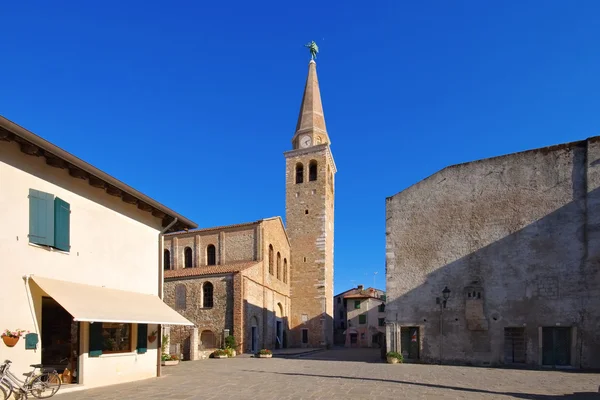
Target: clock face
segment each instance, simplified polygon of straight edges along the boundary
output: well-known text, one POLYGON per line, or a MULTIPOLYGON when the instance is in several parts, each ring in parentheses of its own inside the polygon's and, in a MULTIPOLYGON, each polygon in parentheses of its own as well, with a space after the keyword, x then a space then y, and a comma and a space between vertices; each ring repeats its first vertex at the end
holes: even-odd
POLYGON ((312 138, 308 135, 307 135, 300 137, 300 146, 303 148, 305 148, 310 146, 312 142, 312 138))

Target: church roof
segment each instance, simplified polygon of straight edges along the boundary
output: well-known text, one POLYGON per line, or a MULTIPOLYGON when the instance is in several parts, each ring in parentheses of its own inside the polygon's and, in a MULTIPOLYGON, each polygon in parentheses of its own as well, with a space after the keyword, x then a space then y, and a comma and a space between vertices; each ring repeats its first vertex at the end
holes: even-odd
POLYGON ((316 69, 316 63, 312 59, 309 64, 309 68, 300 110, 294 137, 301 133, 310 133, 319 132, 327 135, 325 122, 319 86, 316 69))
POLYGON ((166 270, 164 273, 164 279, 171 279, 203 276, 225 274, 239 272, 247 269, 259 264, 257 261, 246 261, 242 262, 229 263, 224 265, 218 265, 204 266, 192 268, 187 268, 175 270, 166 270))

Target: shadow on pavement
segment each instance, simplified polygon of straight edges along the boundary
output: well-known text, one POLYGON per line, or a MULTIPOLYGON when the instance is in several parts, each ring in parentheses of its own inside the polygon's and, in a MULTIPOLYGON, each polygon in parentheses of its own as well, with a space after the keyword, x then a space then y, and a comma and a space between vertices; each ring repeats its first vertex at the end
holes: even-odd
POLYGON ((478 389, 443 385, 413 382, 398 380, 392 380, 376 378, 370 378, 343 376, 327 375, 300 373, 294 373, 276 372, 253 370, 243 370, 246 372, 265 373, 294 376, 319 377, 322 378, 343 379, 367 381, 384 382, 394 383, 417 386, 475 393, 489 394, 493 394, 509 396, 520 399, 537 400, 548 400, 552 399, 563 400, 600 400, 600 393, 588 392, 578 392, 570 394, 558 395, 545 395, 521 393, 494 391, 482 389, 478 389))

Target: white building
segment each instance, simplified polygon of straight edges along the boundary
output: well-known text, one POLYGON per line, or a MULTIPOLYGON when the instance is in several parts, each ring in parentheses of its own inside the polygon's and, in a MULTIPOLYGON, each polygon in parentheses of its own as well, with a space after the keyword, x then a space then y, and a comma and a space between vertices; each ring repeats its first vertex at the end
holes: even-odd
POLYGON ((23 329, 32 333, 11 347, 0 341, 0 360, 11 359, 13 363, 11 370, 18 376, 31 369, 28 365, 38 363, 55 367, 60 372, 68 366, 75 376, 73 387, 94 387, 153 377, 160 374, 160 360, 161 324, 193 325, 162 302, 162 234, 168 231, 195 228, 196 224, 114 178, 4 118, 0 116, 0 218, 3 228, 0 233, 0 271, 1 331, 23 329))

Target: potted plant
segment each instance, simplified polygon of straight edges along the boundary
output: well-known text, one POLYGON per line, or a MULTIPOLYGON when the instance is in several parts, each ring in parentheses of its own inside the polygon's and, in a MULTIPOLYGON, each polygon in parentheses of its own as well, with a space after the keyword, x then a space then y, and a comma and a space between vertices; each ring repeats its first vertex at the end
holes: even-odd
POLYGON ((151 332, 149 336, 148 334, 148 339, 149 343, 152 343, 156 340, 157 336, 157 331, 155 330, 151 332))
POLYGON ((2 339, 7 347, 14 347, 17 343, 19 340, 19 338, 27 331, 19 329, 12 331, 8 329, 7 329, 1 335, 2 339))
POLYGON ((225 347, 224 347, 228 352, 229 357, 235 357, 236 355, 236 350, 237 344, 233 335, 230 335, 225 338, 225 347))
POLYGON ((228 358, 229 357, 228 352, 224 349, 218 349, 213 352, 213 358, 217 358, 219 359, 224 358, 228 358))
POLYGON ((394 364, 401 363, 403 362, 403 358, 402 354, 392 351, 391 351, 386 354, 387 362, 387 363, 394 364))
POLYGON ((165 366, 169 366, 176 365, 179 363, 179 358, 177 355, 173 354, 162 354, 161 358, 162 362, 161 365, 165 366))
POLYGON ((260 358, 272 358, 272 351, 268 349, 262 349, 257 353, 257 357, 260 358))

